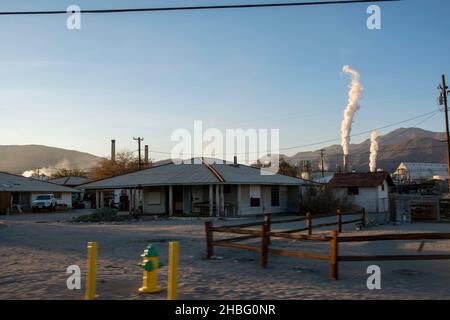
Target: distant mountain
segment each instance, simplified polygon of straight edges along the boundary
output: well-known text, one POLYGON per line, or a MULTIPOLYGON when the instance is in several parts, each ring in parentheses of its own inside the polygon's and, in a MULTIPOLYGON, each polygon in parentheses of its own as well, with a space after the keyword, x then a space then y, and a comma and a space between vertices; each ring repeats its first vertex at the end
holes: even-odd
POLYGON ((57 168, 72 168, 76 167, 85 170, 90 168, 96 164, 101 158, 91 154, 77 151, 39 145, 0 145, 0 171, 5 171, 20 174, 26 171, 40 168, 42 173, 57 168))
MULTIPOLYGON (((401 128, 384 135, 379 135, 378 140, 379 150, 377 160, 377 167, 393 173, 401 162, 418 162, 445 163, 447 160, 447 153, 444 133, 427 131, 419 128, 401 128)), ((368 139, 358 144, 350 144, 349 161, 353 169, 360 171, 369 171, 370 139, 368 139)), ((342 165, 342 147, 339 145, 333 145, 325 148, 325 167, 329 170, 335 170, 336 165, 342 165)), ((319 150, 308 152, 300 152, 291 157, 284 156, 289 163, 293 164, 303 160, 307 160, 311 161, 312 168, 315 169, 319 168, 320 156, 319 150)))

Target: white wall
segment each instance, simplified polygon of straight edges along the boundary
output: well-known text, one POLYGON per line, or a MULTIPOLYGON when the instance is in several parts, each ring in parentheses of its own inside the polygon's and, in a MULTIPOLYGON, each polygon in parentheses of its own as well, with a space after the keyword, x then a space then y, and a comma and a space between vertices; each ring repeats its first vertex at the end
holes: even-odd
MULTIPOLYGON (((360 207, 364 207, 368 213, 380 213, 389 211, 388 183, 384 181, 384 191, 382 186, 374 187, 359 187, 359 195, 349 195, 348 198, 353 201, 354 204, 360 207)), ((337 196, 347 196, 347 188, 336 188, 336 192, 337 196)))
MULTIPOLYGON (((250 207, 250 189, 249 185, 242 185, 241 190, 240 209, 241 215, 258 214, 263 214, 263 205, 267 213, 281 213, 290 212, 292 209, 290 205, 288 187, 286 186, 279 186, 280 191, 279 196, 279 206, 271 206, 271 192, 272 186, 259 186, 261 189, 261 198, 259 207, 250 207)), ((298 186, 294 188, 298 190, 298 186)))

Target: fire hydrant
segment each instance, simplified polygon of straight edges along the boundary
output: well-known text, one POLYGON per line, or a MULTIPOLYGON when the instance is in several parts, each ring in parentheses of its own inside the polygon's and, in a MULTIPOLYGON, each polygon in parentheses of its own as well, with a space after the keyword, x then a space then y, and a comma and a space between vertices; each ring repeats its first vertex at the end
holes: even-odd
POLYGON ((144 293, 156 293, 162 291, 162 288, 158 284, 158 269, 163 265, 159 262, 157 250, 154 246, 150 244, 147 247, 141 257, 143 257, 143 262, 139 265, 144 269, 143 274, 143 287, 139 288, 139 292, 144 293))

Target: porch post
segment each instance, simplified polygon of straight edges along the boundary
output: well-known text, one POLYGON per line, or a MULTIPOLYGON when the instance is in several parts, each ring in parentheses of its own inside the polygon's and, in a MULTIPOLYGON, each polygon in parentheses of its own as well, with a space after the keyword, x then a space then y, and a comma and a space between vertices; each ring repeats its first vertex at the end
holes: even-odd
POLYGON ((95 190, 95 205, 96 209, 100 208, 100 194, 99 190, 95 190))
POLYGON ((220 185, 220 211, 223 216, 225 216, 224 207, 225 207, 224 204, 224 185, 220 185))
POLYGON ((212 216, 213 216, 213 185, 209 185, 209 215, 212 216))
POLYGON ((220 215, 220 196, 219 191, 220 185, 216 185, 216 202, 215 200, 216 204, 216 216, 219 217, 220 215))
POLYGON ((237 200, 236 202, 237 206, 236 210, 236 214, 239 215, 241 214, 241 186, 239 183, 237 186, 237 200))
POLYGON ((169 187, 169 216, 172 216, 173 214, 173 187, 171 184, 169 187))
POLYGON ((103 208, 104 206, 104 192, 102 189, 100 192, 100 207, 103 208))

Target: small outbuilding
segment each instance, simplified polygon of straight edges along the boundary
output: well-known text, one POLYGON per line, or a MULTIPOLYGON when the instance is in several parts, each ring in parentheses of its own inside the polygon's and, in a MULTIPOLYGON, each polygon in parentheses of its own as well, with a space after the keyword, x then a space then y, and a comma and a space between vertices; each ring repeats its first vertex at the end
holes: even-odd
POLYGON ((121 201, 128 203, 130 211, 139 212, 146 214, 225 216, 232 216, 268 213, 298 213, 302 187, 304 180, 279 174, 266 175, 262 174, 260 169, 236 163, 229 163, 222 160, 207 160, 202 158, 180 163, 168 163, 139 171, 92 182, 79 187, 85 190, 96 190, 96 206, 101 207, 108 203, 104 196, 112 191, 121 189, 123 193, 121 201))
POLYGON ((365 209, 368 214, 368 217, 374 219, 378 222, 389 222, 389 188, 395 185, 390 175, 386 172, 352 172, 350 173, 336 173, 330 181, 329 185, 334 188, 337 196, 346 196, 357 206, 365 209))
POLYGON ((19 211, 22 210, 27 211, 31 209, 31 204, 39 195, 46 194, 53 194, 56 200, 57 204, 64 205, 68 208, 72 208, 72 194, 81 192, 79 190, 35 179, 12 174, 4 172, 0 172, 0 214, 5 214, 12 211, 10 210, 15 206, 19 211))

